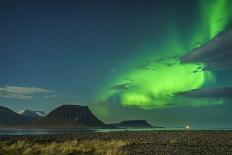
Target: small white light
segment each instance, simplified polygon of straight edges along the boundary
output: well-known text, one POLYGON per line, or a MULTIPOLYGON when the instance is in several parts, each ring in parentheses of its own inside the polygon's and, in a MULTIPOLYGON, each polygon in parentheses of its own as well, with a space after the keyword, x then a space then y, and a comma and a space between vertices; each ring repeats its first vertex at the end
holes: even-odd
POLYGON ((187 129, 191 128, 187 125, 186 128, 187 129))

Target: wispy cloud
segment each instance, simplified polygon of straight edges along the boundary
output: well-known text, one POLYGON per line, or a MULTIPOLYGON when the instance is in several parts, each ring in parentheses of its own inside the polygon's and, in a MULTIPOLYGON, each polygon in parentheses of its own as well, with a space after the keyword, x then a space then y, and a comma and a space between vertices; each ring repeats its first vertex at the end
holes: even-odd
POLYGON ((0 97, 3 98, 7 98, 20 99, 25 100, 32 99, 33 97, 33 95, 40 94, 45 94, 52 93, 53 91, 41 88, 35 87, 26 87, 12 86, 6 85, 8 86, 0 87, 0 97))

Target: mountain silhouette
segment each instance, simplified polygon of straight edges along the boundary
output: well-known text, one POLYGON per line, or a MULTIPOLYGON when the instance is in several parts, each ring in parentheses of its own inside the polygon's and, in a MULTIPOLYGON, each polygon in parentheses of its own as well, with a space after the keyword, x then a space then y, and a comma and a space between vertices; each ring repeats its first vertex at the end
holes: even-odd
POLYGON ((101 121, 89 110, 88 106, 72 105, 63 105, 59 107, 50 112, 48 115, 32 123, 32 127, 45 128, 80 128, 97 127, 95 128, 102 127, 106 127, 106 125, 101 121))
POLYGON ((12 127, 16 126, 30 123, 35 120, 33 117, 24 116, 17 113, 8 108, 1 106, 0 107, 0 127, 12 127))
POLYGON ((109 124, 109 126, 119 128, 152 128, 153 126, 146 122, 148 121, 144 120, 126 120, 128 121, 123 121, 119 123, 109 124))

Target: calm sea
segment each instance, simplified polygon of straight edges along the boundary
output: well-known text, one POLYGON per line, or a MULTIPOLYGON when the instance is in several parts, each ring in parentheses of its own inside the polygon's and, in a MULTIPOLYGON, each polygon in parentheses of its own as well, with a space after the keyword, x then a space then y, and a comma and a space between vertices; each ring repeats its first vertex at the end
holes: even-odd
POLYGON ((92 129, 0 129, 0 135, 34 135, 39 134, 37 135, 46 134, 70 134, 84 132, 106 132, 123 131, 141 131, 158 130, 162 130, 160 129, 152 128, 146 129, 142 128, 144 129, 96 129, 90 128, 92 129))
MULTIPOLYGON (((128 129, 0 129, 0 135, 34 135, 39 134, 37 135, 50 134, 71 134, 83 132, 112 132, 129 131, 154 131, 171 130, 187 130, 184 128, 151 128, 143 129, 145 128, 139 129, 130 129, 126 128, 128 129)), ((232 130, 232 129, 220 128, 216 128, 212 129, 190 129, 193 130, 232 130)))

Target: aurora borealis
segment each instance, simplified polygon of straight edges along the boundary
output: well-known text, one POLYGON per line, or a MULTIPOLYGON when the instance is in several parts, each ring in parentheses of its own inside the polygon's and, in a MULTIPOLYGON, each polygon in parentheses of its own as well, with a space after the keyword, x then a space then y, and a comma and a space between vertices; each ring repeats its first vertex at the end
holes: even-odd
POLYGON ((213 39, 219 33, 225 30, 230 23, 231 25, 231 18, 232 14, 231 7, 231 2, 228 0, 220 0, 222 1, 216 0, 212 1, 208 0, 202 0, 204 1, 199 1, 200 4, 201 16, 202 17, 200 22, 202 31, 208 39, 213 39))
POLYGON ((132 0, 101 0, 97 1, 89 0, 68 1, 60 0, 54 2, 50 0, 33 2, 28 0, 19 1, 13 0, 1 3, 0 10, 0 68, 1 72, 0 81, 0 105, 18 111, 26 108, 36 111, 43 111, 47 112, 63 104, 73 104, 88 105, 95 115, 105 122, 112 123, 132 119, 145 119, 150 122, 162 126, 182 126, 188 124, 199 126, 231 126, 231 117, 232 99, 231 94, 232 80, 232 0, 132 0))
POLYGON ((200 88, 210 83, 214 83, 216 79, 213 72, 208 70, 204 70, 206 64, 202 63, 181 63, 180 58, 182 56, 193 49, 201 46, 213 39, 221 32, 222 32, 230 25, 232 12, 231 5, 229 0, 224 0, 212 1, 208 0, 202 1, 198 1, 199 6, 195 13, 196 17, 195 21, 195 25, 191 25, 191 30, 190 35, 186 38, 181 39, 181 33, 185 33, 178 28, 179 22, 177 18, 170 16, 168 23, 169 23, 167 29, 171 31, 165 36, 166 38, 164 47, 152 49, 155 54, 150 53, 145 55, 145 56, 133 58, 136 66, 134 66, 121 74, 113 78, 111 85, 127 85, 123 88, 109 90, 110 86, 104 90, 103 96, 103 100, 111 97, 115 95, 119 95, 120 101, 123 106, 137 106, 141 108, 152 108, 183 105, 204 106, 210 104, 221 104, 222 100, 214 101, 207 98, 203 101, 202 99, 196 100, 188 99, 192 102, 189 104, 182 104, 187 101, 185 98, 177 97, 175 94, 182 92, 200 88))

